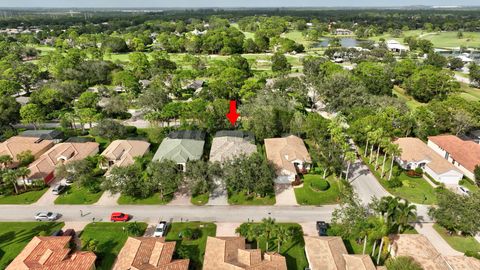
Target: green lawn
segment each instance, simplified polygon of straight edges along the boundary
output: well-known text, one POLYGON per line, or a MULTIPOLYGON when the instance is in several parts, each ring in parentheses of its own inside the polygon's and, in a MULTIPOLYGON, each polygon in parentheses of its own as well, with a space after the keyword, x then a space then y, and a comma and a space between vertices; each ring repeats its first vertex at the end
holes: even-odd
POLYGON ((194 269, 201 269, 203 264, 203 259, 205 252, 206 241, 208 236, 216 236, 216 226, 214 223, 192 222, 174 222, 170 226, 166 236, 166 241, 177 241, 176 248, 177 251, 180 247, 188 252, 188 256, 190 260, 190 266, 194 269), (178 235, 187 228, 194 230, 200 230, 200 236, 197 240, 192 240, 180 239, 182 238, 178 235))
MULTIPOLYGON (((124 223, 97 222, 88 224, 83 231, 80 236, 83 245, 89 240, 94 239, 98 241, 97 249, 97 262, 96 260, 97 270, 110 270, 118 254, 119 253, 128 237, 128 235, 123 228, 128 225, 124 223)), ((147 223, 138 223, 142 230, 141 236, 147 228, 147 223)))
POLYGON ((209 200, 209 193, 204 193, 206 194, 201 194, 196 196, 192 196, 191 199, 191 203, 198 206, 205 205, 209 200))
POLYGON ((44 232, 48 235, 57 230, 61 229, 64 225, 63 223, 53 222, 42 223, 38 222, 0 222, 0 269, 4 269, 23 249, 34 236, 37 236, 40 232, 44 232))
POLYGON ((58 196, 54 203, 57 204, 92 204, 97 202, 103 193, 103 191, 96 193, 92 193, 88 190, 74 183, 70 186, 68 186, 66 191, 62 195, 58 196))
POLYGON ((232 205, 274 205, 276 201, 275 196, 274 194, 265 196, 266 197, 249 196, 244 192, 239 192, 235 193, 229 192, 228 199, 228 203, 232 205))
POLYGON ((474 237, 470 236, 463 236, 454 234, 452 235, 448 235, 448 231, 444 228, 438 224, 434 224, 433 226, 434 228, 441 236, 452 248, 456 250, 464 253, 468 251, 480 252, 480 244, 474 237))
POLYGON ((166 204, 171 201, 169 200, 171 199, 161 199, 159 195, 159 193, 155 193, 154 195, 147 198, 143 198, 143 199, 130 196, 122 194, 119 198, 117 202, 118 204, 123 205, 133 204, 136 205, 162 205, 166 204))
POLYGON ((303 187, 295 188, 294 189, 295 194, 297 202, 302 205, 315 205, 334 204, 338 202, 338 197, 339 195, 341 182, 332 176, 328 177, 327 180, 331 187, 324 191, 317 191, 311 188, 311 183, 322 180, 322 175, 306 174, 308 175, 304 175, 304 180, 303 187))
POLYGON ((405 93, 405 90, 398 86, 394 86, 393 90, 393 94, 397 96, 399 99, 403 100, 410 109, 414 109, 420 106, 425 105, 424 103, 421 103, 417 101, 410 96, 405 93))
POLYGON ((460 89, 460 96, 469 101, 479 101, 480 99, 480 89, 471 87, 467 84, 463 83, 460 83, 461 88, 460 89))
POLYGON ((428 35, 426 35, 422 38, 429 40, 433 43, 435 47, 448 48, 456 48, 461 46, 472 47, 480 47, 480 33, 476 32, 463 32, 463 38, 457 38, 457 31, 451 31, 447 32, 441 32, 435 33, 428 35))
MULTIPOLYGON (((287 269, 292 270, 301 270, 305 269, 308 265, 304 249, 303 231, 300 225, 295 223, 277 223, 277 225, 283 226, 287 228, 292 232, 292 236, 289 242, 281 244, 280 249, 280 254, 285 256, 287 264, 287 269)), ((265 251, 266 249, 266 241, 261 236, 254 240, 257 242, 257 247, 265 251)), ((269 242, 269 251, 273 251, 278 252, 278 247, 277 243, 275 239, 271 239, 269 242)), ((254 223, 251 225, 259 225, 259 223, 254 223)))
POLYGON ((14 195, 4 196, 0 195, 0 204, 31 204, 37 201, 48 189, 49 188, 45 188, 37 191, 31 191, 23 193, 19 195, 14 195))

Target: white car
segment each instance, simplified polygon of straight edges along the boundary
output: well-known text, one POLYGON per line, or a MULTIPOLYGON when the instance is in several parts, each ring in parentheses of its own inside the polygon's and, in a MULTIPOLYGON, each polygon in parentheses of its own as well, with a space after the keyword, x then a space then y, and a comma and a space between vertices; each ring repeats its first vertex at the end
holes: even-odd
POLYGON ((34 218, 35 218, 36 221, 52 221, 57 220, 60 216, 60 214, 52 212, 48 212, 44 211, 46 212, 40 212, 36 214, 34 218))
POLYGON ((161 237, 165 236, 167 228, 167 222, 163 221, 161 221, 156 227, 154 233, 154 237, 161 237))
POLYGON ((462 186, 458 186, 457 189, 459 194, 466 196, 469 196, 470 194, 470 190, 467 188, 462 186))

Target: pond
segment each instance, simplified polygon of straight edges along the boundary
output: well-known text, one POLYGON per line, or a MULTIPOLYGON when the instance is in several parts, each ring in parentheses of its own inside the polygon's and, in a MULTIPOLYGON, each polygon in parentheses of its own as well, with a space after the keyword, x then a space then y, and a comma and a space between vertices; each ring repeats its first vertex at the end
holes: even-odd
MULTIPOLYGON (((342 47, 347 47, 345 48, 353 47, 357 47, 362 41, 356 39, 351 37, 346 37, 342 38, 338 38, 340 39, 340 43, 342 47)), ((328 46, 330 42, 331 38, 323 38, 321 41, 313 44, 313 47, 316 48, 328 47, 328 46)))

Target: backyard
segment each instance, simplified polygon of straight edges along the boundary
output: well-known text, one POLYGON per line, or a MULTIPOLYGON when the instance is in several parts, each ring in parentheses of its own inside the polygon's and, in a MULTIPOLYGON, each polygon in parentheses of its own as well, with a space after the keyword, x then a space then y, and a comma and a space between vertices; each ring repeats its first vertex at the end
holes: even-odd
POLYGON ((207 238, 209 236, 215 236, 216 232, 216 226, 214 223, 192 222, 173 222, 169 228, 166 238, 167 241, 177 241, 176 247, 177 255, 180 248, 182 251, 183 255, 187 255, 190 260, 190 266, 196 269, 201 269, 203 262, 203 256, 204 256, 207 238), (197 232, 197 239, 182 239, 181 234, 184 233, 187 228, 193 232, 197 232))
MULTIPOLYGON (((124 223, 118 223, 99 222, 88 224, 80 235, 80 237, 84 246, 89 240, 94 239, 98 241, 96 255, 97 253, 96 270, 110 270, 118 254, 129 236, 125 230, 126 224, 124 223)), ((133 236, 142 236, 147 227, 147 223, 136 223, 139 225, 141 233, 133 236)))
POLYGON ((30 191, 17 195, 10 195, 6 196, 0 195, 0 204, 31 204, 37 201, 48 189, 49 188, 45 188, 40 190, 34 191, 30 191))
POLYGON ((75 183, 67 187, 66 191, 56 198, 55 204, 92 204, 97 202, 103 193, 103 191, 96 193, 91 192, 87 189, 82 187, 75 183))
POLYGON ((325 181, 321 175, 309 174, 304 175, 303 183, 302 187, 298 187, 294 188, 296 199, 298 204, 305 205, 316 205, 333 204, 338 203, 339 195, 342 183, 337 179, 333 176, 329 176, 325 181))
POLYGON ((49 235, 55 231, 61 229, 65 224, 56 222, 50 223, 26 222, 0 222, 0 269, 4 269, 22 250, 34 236, 36 236, 40 234, 49 235))

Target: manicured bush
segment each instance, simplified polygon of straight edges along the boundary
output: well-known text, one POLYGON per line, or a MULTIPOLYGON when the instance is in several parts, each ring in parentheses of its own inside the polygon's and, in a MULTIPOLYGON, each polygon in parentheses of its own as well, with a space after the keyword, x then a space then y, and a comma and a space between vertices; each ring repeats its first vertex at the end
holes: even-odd
POLYGON ((321 179, 320 180, 314 181, 313 180, 310 184, 310 187, 315 191, 325 191, 329 189, 330 188, 330 184, 327 180, 321 179))
POLYGON ((395 177, 390 180, 388 181, 387 182, 388 187, 393 188, 397 188, 402 186, 403 184, 401 180, 399 178, 395 177))
POLYGON ((418 168, 414 170, 409 170, 406 172, 407 176, 414 178, 418 178, 422 177, 423 171, 419 168, 418 168))
POLYGON ((468 250, 463 254, 468 257, 473 257, 480 260, 480 253, 475 251, 469 250, 468 250))

